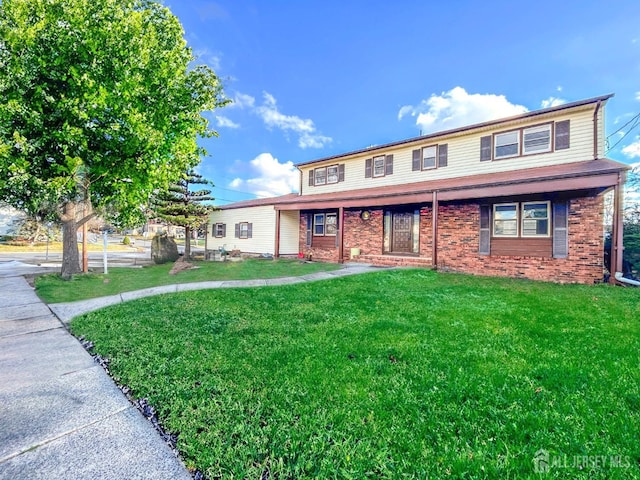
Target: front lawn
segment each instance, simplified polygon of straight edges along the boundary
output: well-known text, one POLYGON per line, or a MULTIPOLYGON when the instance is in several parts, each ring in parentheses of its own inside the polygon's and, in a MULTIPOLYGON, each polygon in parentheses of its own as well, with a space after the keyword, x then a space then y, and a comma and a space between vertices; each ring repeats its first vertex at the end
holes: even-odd
POLYGON ((108 274, 82 274, 74 276, 71 281, 66 281, 56 274, 41 275, 35 279, 36 292, 46 303, 61 303, 105 296, 141 289, 165 285, 210 281, 263 279, 305 275, 322 271, 328 271, 340 268, 338 264, 301 262, 296 260, 268 260, 248 259, 241 262, 190 262, 198 268, 181 272, 176 275, 168 275, 174 264, 152 265, 141 268, 132 268, 122 267, 110 268, 108 274))
POLYGON ((134 396, 154 404, 166 429, 178 436, 178 447, 187 465, 213 479, 280 479, 331 478, 341 479, 540 478, 640 478, 640 290, 605 286, 562 286, 537 282, 443 274, 422 270, 390 270, 320 282, 252 289, 196 291, 141 299, 82 316, 71 322, 72 331, 94 342, 96 352, 109 359, 110 371, 117 381, 130 387, 134 396), (535 473, 533 459, 547 454, 549 473, 535 473))

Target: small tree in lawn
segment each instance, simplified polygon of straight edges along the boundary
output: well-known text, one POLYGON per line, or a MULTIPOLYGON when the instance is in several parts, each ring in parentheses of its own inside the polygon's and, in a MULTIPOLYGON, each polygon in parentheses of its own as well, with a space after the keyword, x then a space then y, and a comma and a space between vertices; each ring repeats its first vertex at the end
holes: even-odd
POLYGON ((202 223, 207 221, 208 216, 215 207, 203 203, 215 200, 211 195, 211 189, 192 190, 195 185, 211 185, 211 182, 191 170, 184 174, 181 180, 173 184, 166 190, 158 192, 152 202, 152 208, 155 216, 172 225, 185 227, 185 248, 184 255, 187 259, 191 257, 191 232, 197 230, 202 223))

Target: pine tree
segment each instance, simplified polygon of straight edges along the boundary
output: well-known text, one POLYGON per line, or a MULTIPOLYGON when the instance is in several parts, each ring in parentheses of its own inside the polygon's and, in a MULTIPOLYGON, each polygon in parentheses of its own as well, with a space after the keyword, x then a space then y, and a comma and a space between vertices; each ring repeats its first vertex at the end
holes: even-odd
POLYGON ((176 183, 171 184, 167 191, 158 192, 152 202, 152 209, 155 216, 174 226, 181 226, 185 228, 185 246, 184 257, 188 260, 191 256, 191 234, 193 230, 197 230, 202 223, 207 221, 208 216, 215 207, 202 203, 215 200, 211 195, 211 190, 206 189, 194 191, 192 189, 194 185, 212 185, 212 183, 190 169, 184 174, 182 179, 176 183))

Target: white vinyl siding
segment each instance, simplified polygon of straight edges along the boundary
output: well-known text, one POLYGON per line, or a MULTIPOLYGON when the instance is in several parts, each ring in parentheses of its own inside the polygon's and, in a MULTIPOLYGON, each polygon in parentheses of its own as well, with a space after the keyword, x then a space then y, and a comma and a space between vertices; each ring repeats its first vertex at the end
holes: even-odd
MULTIPOLYGON (((376 178, 374 183, 364 177, 365 160, 379 156, 378 152, 364 152, 357 155, 341 157, 338 163, 344 163, 345 181, 315 189, 303 181, 302 192, 305 195, 343 191, 351 191, 366 188, 403 184, 407 185, 416 182, 454 178, 498 172, 509 171, 582 161, 593 158, 593 104, 590 108, 571 112, 560 112, 553 115, 544 115, 508 124, 503 124, 454 136, 437 137, 427 140, 385 149, 381 154, 393 154, 394 174, 376 178), (556 152, 552 151, 503 159, 499 161, 480 162, 480 138, 504 131, 538 126, 543 122, 556 122, 570 119, 570 148, 556 152), (448 164, 446 168, 439 168, 417 171, 412 170, 412 151, 423 147, 425 143, 448 143, 448 164)), ((306 180, 311 169, 326 166, 321 164, 312 164, 300 167, 306 180)), ((600 140, 599 146, 601 158, 605 143, 600 140)), ((601 110, 599 116, 599 125, 604 129, 601 110)), ((336 159, 327 162, 326 167, 335 164, 336 159)))
POLYGON ((212 228, 208 228, 207 249, 212 250, 222 247, 228 251, 237 249, 244 253, 266 253, 275 254, 275 211, 273 206, 260 206, 235 209, 217 210, 212 213, 209 218, 209 224, 216 223, 226 223, 226 236, 222 238, 217 238, 211 235, 212 228), (235 225, 251 224, 251 238, 236 238, 234 235, 235 225))

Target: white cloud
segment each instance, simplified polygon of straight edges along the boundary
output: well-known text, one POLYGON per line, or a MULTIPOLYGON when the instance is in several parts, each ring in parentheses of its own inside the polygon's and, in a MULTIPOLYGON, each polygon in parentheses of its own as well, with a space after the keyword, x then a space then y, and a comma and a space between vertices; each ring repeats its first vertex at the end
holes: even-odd
POLYGON ((638 91, 637 93, 636 91, 635 98, 636 100, 640 101, 640 91, 638 91))
POLYGON ((640 158, 640 139, 635 139, 637 140, 621 149, 623 150, 620 151, 626 156, 629 158, 640 158))
POLYGON ((216 123, 217 127, 235 128, 239 128, 240 124, 234 122, 228 118, 223 116, 216 116, 216 123))
POLYGON ((249 95, 237 92, 232 98, 232 102, 225 108, 253 108, 255 103, 255 98, 249 95))
POLYGON ((236 178, 229 184, 230 188, 236 189, 252 193, 260 197, 270 197, 288 194, 298 190, 299 188, 299 172, 295 167, 291 161, 281 163, 269 153, 263 153, 251 160, 248 174, 251 178, 246 179, 236 178))
POLYGON ((541 105, 542 108, 548 108, 558 106, 563 104, 566 103, 566 100, 556 97, 550 96, 548 99, 542 100, 541 105))
POLYGON ((469 94, 463 87, 456 87, 439 95, 432 94, 430 98, 421 102, 416 106, 406 105, 399 110, 398 117, 400 121, 406 114, 416 117, 416 124, 421 127, 424 134, 440 130, 452 129, 463 126, 495 119, 524 113, 528 111, 526 107, 510 103, 504 95, 484 94, 469 94))
POLYGON ((326 144, 332 141, 331 137, 324 136, 316 133, 315 125, 311 119, 303 119, 294 115, 285 115, 278 110, 277 103, 274 96, 264 91, 264 99, 263 104, 255 108, 256 113, 260 116, 267 127, 272 128, 277 128, 285 132, 292 132, 299 135, 298 145, 302 148, 321 148, 326 144))

